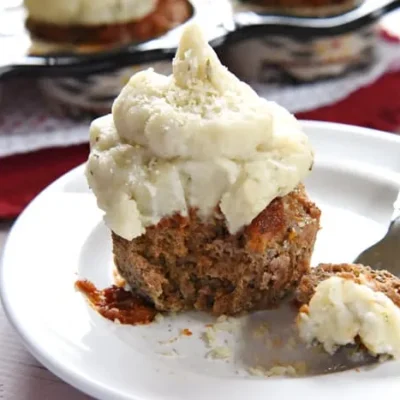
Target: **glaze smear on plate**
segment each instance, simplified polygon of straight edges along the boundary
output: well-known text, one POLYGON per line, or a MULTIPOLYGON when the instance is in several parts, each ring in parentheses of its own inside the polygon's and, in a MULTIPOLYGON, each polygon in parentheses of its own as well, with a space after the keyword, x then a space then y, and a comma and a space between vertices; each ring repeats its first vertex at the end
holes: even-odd
POLYGON ((157 313, 153 306, 137 295, 135 295, 132 291, 128 291, 121 287, 114 285, 105 289, 98 290, 93 283, 87 280, 79 280, 75 283, 75 287, 85 295, 88 301, 97 312, 104 317, 114 322, 122 324, 137 325, 149 324, 153 321, 157 313))

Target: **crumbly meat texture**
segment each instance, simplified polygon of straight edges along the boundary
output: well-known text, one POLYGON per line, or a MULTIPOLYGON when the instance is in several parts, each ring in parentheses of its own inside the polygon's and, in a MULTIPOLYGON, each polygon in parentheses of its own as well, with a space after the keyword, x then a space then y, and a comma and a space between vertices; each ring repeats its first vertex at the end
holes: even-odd
POLYGON ((230 315, 254 309, 263 309, 275 304, 290 291, 296 287, 301 277, 309 271, 310 260, 319 226, 320 210, 308 199, 303 186, 299 185, 296 189, 284 197, 276 199, 247 226, 240 232, 234 235, 229 234, 222 213, 217 213, 205 222, 198 217, 195 210, 191 210, 190 217, 175 216, 163 219, 158 225, 148 228, 145 234, 131 241, 126 240, 113 233, 112 237, 115 262, 120 273, 133 289, 152 301, 157 309, 163 311, 178 311, 190 309, 204 310, 217 315, 226 314, 230 315))
POLYGON ((138 21, 122 23, 92 26, 80 25, 61 26, 28 18, 26 24, 29 31, 36 37, 58 43, 87 44, 103 44, 122 43, 134 41, 142 41, 151 39, 161 35, 189 19, 192 11, 190 5, 187 0, 159 0, 156 9, 150 14, 138 21))
POLYGON ((303 276, 297 289, 296 294, 297 301, 301 304, 308 304, 314 294, 319 283, 333 276, 336 276, 354 281, 355 283, 364 284, 367 282, 369 287, 378 292, 382 292, 394 302, 400 308, 400 279, 385 270, 374 270, 369 267, 358 264, 321 264, 311 270, 308 274, 303 276))

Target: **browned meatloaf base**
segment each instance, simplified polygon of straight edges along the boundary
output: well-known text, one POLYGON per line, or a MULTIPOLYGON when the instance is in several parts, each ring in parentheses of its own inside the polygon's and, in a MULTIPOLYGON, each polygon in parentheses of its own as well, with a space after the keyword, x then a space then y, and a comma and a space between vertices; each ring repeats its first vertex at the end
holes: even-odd
POLYGON ((133 289, 152 301, 159 311, 177 311, 192 309, 208 311, 216 315, 233 314, 254 309, 265 308, 274 304, 297 285, 301 277, 309 271, 310 259, 319 225, 320 211, 308 198, 301 184, 291 193, 281 198, 277 198, 240 233, 233 235, 229 234, 222 214, 217 213, 206 222, 199 219, 195 210, 191 211, 189 218, 176 215, 162 220, 158 225, 147 228, 145 234, 131 241, 126 240, 113 233, 112 237, 115 262, 120 273, 133 289))
POLYGON ((360 284, 364 284, 368 280, 368 284, 373 290, 381 292, 388 296, 399 308, 400 306, 400 279, 393 275, 389 272, 384 270, 373 270, 369 267, 358 264, 321 264, 312 269, 310 273, 303 276, 297 289, 296 294, 297 301, 302 304, 308 304, 315 292, 317 285, 323 281, 333 276, 337 276, 346 279, 348 279, 360 284))
POLYGON ((159 0, 156 9, 150 14, 138 21, 134 21, 125 23, 94 25, 66 25, 66 26, 39 21, 28 18, 26 24, 29 31, 36 37, 53 42, 62 43, 87 44, 99 44, 122 43, 148 40, 156 37, 185 22, 191 15, 191 7, 187 0, 159 0))

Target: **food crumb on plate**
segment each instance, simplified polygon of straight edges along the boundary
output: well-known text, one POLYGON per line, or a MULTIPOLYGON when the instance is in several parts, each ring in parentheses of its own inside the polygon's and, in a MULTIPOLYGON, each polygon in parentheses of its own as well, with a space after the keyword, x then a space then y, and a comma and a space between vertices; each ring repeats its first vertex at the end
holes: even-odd
POLYGON ((171 350, 159 353, 161 355, 165 357, 177 357, 179 355, 178 351, 175 348, 171 349, 171 350))
POLYGON ((216 323, 212 324, 213 329, 216 331, 222 331, 230 333, 233 333, 238 330, 240 323, 240 322, 237 318, 229 317, 222 315, 217 319, 216 323))
POLYGON ((268 333, 268 324, 265 322, 264 322, 261 324, 254 330, 253 335, 255 338, 259 338, 263 336, 264 336, 264 334, 268 333))
POLYGON ((170 344, 175 342, 179 339, 177 338, 179 337, 175 336, 173 337, 172 337, 169 339, 163 341, 159 341, 159 344, 163 345, 166 344, 170 344))
POLYGON ((216 342, 216 334, 212 327, 207 327, 205 331, 206 332, 203 332, 201 336, 202 340, 206 343, 207 347, 212 347, 216 342))
POLYGON ((231 355, 232 353, 230 348, 226 346, 217 346, 208 352, 206 356, 208 358, 223 360, 228 359, 231 355))
POLYGON ((154 319, 154 322, 159 323, 163 322, 165 318, 161 313, 157 313, 154 319))
POLYGON ((268 368, 258 365, 257 366, 248 368, 249 375, 264 377, 284 376, 289 377, 294 377, 303 376, 306 372, 307 368, 305 362, 296 362, 296 363, 285 365, 275 365, 270 368, 268 368))
POLYGON ((228 319, 229 318, 225 315, 222 315, 218 317, 216 321, 218 323, 226 322, 228 319))
POLYGON ((181 335, 186 336, 191 336, 194 334, 187 328, 185 328, 181 330, 181 335))

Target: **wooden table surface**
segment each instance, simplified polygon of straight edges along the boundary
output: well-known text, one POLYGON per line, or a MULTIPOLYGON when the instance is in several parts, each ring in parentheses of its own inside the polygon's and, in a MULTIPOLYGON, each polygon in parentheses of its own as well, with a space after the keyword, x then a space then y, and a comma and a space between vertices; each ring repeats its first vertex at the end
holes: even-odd
MULTIPOLYGON (((63 382, 34 359, 24 347, 21 340, 8 321, 4 313, 2 306, 0 304, 0 400, 88 400, 90 398, 63 382)), ((12 224, 9 222, 0 222, 0 252, 2 251, 5 240, 12 224)))

